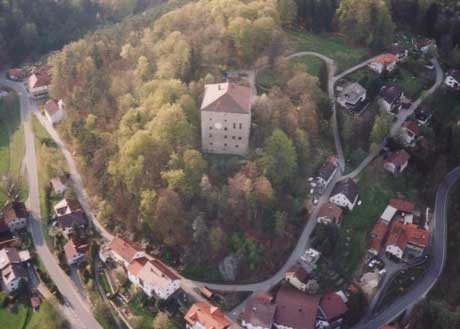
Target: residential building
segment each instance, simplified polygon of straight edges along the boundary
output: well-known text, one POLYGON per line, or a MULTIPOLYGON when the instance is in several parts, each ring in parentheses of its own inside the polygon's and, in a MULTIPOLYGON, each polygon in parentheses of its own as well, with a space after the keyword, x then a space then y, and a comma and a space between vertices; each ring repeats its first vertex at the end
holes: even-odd
POLYGON ((401 100, 404 95, 402 89, 397 85, 387 85, 382 88, 380 92, 379 103, 382 108, 387 112, 393 114, 397 114, 401 110, 402 104, 401 100))
POLYGON ((83 211, 81 204, 78 201, 78 200, 65 198, 60 201, 54 206, 55 215, 57 216, 61 216, 74 213, 76 212, 83 211))
POLYGON ((391 173, 396 176, 400 174, 407 168, 410 157, 409 153, 408 153, 403 149, 400 150, 395 152, 390 155, 385 159, 384 164, 384 168, 391 173))
POLYGON ((130 263, 135 260, 141 258, 146 257, 145 252, 142 251, 134 247, 124 240, 118 237, 114 237, 109 243, 103 246, 100 251, 100 257, 102 261, 106 262, 108 258, 110 258, 117 262, 122 264, 127 269, 130 263))
POLYGON ((328 322, 329 328, 334 328, 340 325, 343 321, 344 317, 348 311, 348 307, 347 305, 348 299, 342 290, 337 292, 329 293, 321 297, 319 304, 319 309, 324 320, 328 322))
POLYGON ((276 305, 273 304, 273 297, 269 295, 263 294, 262 295, 258 295, 249 298, 245 304, 244 309, 241 316, 241 322, 243 327, 249 329, 270 329, 273 327, 273 323, 276 309, 276 305))
POLYGON ((405 61, 408 57, 409 53, 408 49, 407 49, 396 43, 395 43, 388 48, 388 53, 396 56, 398 62, 400 62, 405 61))
POLYGON ((285 273, 285 278, 287 282, 297 289, 304 292, 307 291, 307 285, 309 281, 310 277, 310 276, 307 272, 300 264, 295 264, 290 270, 285 273))
POLYGON ((18 289, 19 285, 22 280, 27 280, 27 274, 25 270, 22 265, 22 262, 30 259, 30 254, 26 253, 21 257, 16 248, 5 248, 0 250, 0 269, 3 289, 10 293, 18 289))
POLYGON ((324 188, 329 185, 338 170, 338 164, 336 156, 330 156, 322 165, 318 171, 317 175, 309 180, 312 187, 319 188, 324 188))
POLYGON ((392 224, 391 229, 385 248, 386 253, 399 259, 417 257, 421 255, 429 242, 429 232, 413 224, 405 224, 400 221, 396 221, 392 224))
POLYGON ((371 232, 369 237, 368 252, 373 255, 379 255, 381 251, 383 245, 384 239, 387 233, 388 229, 388 224, 386 221, 382 220, 378 220, 371 232))
POLYGON ((204 152, 213 153, 243 155, 247 153, 249 144, 251 121, 251 88, 234 83, 226 82, 225 83, 209 84, 205 85, 205 92, 201 107, 201 120, 202 148, 204 152))
POLYGON ((321 255, 322 254, 318 251, 312 248, 310 248, 305 251, 304 255, 301 256, 301 259, 306 263, 310 265, 316 265, 321 255))
POLYGON ((274 320, 274 326, 278 329, 314 329, 319 301, 319 297, 309 295, 295 289, 282 287, 278 291, 275 298, 276 310, 274 320))
POLYGON ((48 89, 51 82, 51 75, 48 68, 42 68, 34 73, 30 76, 27 84, 27 88, 32 97, 37 98, 42 98, 48 96, 48 89))
POLYGON ((21 69, 15 68, 11 68, 13 69, 9 69, 7 73, 7 78, 14 81, 20 81, 24 79, 24 73, 21 69))
POLYGON ((321 206, 318 213, 317 217, 317 221, 318 223, 327 224, 334 224, 338 226, 340 226, 342 221, 343 215, 343 211, 341 208, 334 204, 330 202, 328 202, 321 206))
POLYGON ((428 106, 424 104, 420 106, 414 111, 415 118, 417 122, 420 126, 424 126, 431 120, 432 116, 432 109, 428 106))
POLYGON ((161 299, 167 299, 180 288, 180 278, 170 270, 167 266, 157 259, 148 259, 145 257, 142 258, 134 259, 129 265, 127 269, 129 280, 135 285, 141 288, 150 298, 155 296, 161 299))
POLYGON ((431 51, 436 49, 437 48, 436 41, 433 39, 425 38, 417 42, 416 46, 423 54, 427 54, 431 51))
POLYGON ((365 101, 367 93, 366 89, 357 82, 353 82, 346 85, 340 93, 338 94, 337 101, 341 106, 347 109, 352 109, 356 107, 365 101))
POLYGON ((69 239, 67 243, 64 245, 64 249, 66 260, 69 266, 76 264, 85 257, 87 251, 89 246, 87 244, 77 240, 73 239, 69 239))
POLYGON ((396 55, 390 53, 386 53, 375 57, 369 65, 369 68, 379 74, 381 74, 384 72, 392 72, 396 67, 398 60, 397 56, 394 56, 396 55))
POLYGON ((228 329, 232 326, 232 322, 223 314, 221 310, 216 307, 206 303, 202 302, 198 302, 193 304, 187 312, 184 318, 186 323, 186 329, 228 329))
POLYGON ((51 186, 52 187, 55 194, 60 195, 64 194, 67 188, 66 183, 66 178, 62 176, 58 176, 51 178, 50 182, 51 186))
POLYGON ((447 86, 457 91, 460 91, 460 70, 458 69, 453 69, 449 70, 444 81, 447 86))
POLYGON ((64 117, 64 103, 62 99, 57 102, 55 100, 49 99, 45 104, 44 112, 47 119, 52 125, 57 123, 61 121, 64 117))
POLYGON ((28 214, 25 204, 22 202, 15 201, 7 205, 3 211, 3 220, 6 225, 11 232, 14 232, 23 229, 27 226, 27 222, 28 214))
POLYGON ((401 142, 407 146, 413 147, 422 136, 422 131, 415 121, 410 120, 412 121, 408 121, 404 122, 401 128, 400 135, 401 142))
POLYGON ((359 193, 359 186, 351 179, 349 178, 344 180, 337 183, 331 194, 329 201, 334 204, 340 207, 345 208, 349 210, 353 210, 356 205, 358 201, 359 193))

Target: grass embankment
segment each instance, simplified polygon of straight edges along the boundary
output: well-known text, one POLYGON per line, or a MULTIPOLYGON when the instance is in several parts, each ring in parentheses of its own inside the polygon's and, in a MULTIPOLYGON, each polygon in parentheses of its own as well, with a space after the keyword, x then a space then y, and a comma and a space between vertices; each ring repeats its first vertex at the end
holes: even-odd
POLYGON ((31 312, 30 308, 22 304, 19 304, 14 311, 10 311, 6 308, 0 307, 0 322, 2 328, 15 329, 20 329, 25 328, 28 318, 30 312, 31 312))
MULTIPOLYGON (((9 177, 15 181, 22 184, 21 173, 21 166, 23 161, 25 149, 23 126, 21 123, 19 99, 16 93, 10 93, 9 95, 1 99, 0 100, 0 177, 9 177)), ((0 190, 0 205, 3 205, 6 201, 7 197, 4 192, 5 191, 0 190)), ((23 183, 21 188, 25 189, 26 187, 23 183)))
POLYGON ((368 57, 368 51, 364 48, 355 46, 346 41, 342 36, 331 34, 321 34, 317 35, 306 32, 296 31, 292 31, 288 32, 289 38, 293 45, 295 51, 314 51, 320 53, 333 59, 337 62, 339 72, 344 70, 357 64, 368 57))
POLYGON ((50 188, 49 183, 55 168, 61 168, 61 171, 65 171, 66 167, 64 157, 61 151, 51 138, 47 131, 40 123, 36 117, 32 117, 32 126, 35 136, 35 145, 37 157, 38 172, 40 205, 42 222, 45 239, 48 241, 48 220, 52 213, 52 207, 53 203, 59 199, 53 198, 50 188))

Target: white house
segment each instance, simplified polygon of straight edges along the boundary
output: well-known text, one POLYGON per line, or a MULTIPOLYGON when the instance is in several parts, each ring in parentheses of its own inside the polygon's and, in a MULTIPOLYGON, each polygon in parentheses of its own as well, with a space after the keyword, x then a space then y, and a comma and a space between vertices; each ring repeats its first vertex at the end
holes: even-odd
POLYGON ((204 152, 224 154, 234 154, 243 155, 248 152, 251 123, 251 109, 252 95, 251 88, 234 83, 226 82, 225 83, 209 84, 205 85, 205 92, 201 107, 201 124, 202 148, 204 152))
POLYGON ((388 72, 392 72, 396 67, 398 60, 397 56, 393 55, 395 54, 388 53, 387 54, 383 54, 374 58, 369 65, 369 68, 381 75, 384 71, 388 72))
POLYGON ((4 289, 10 293, 18 289, 21 280, 26 280, 27 274, 25 270, 22 265, 23 260, 18 252, 16 248, 5 248, 0 250, 0 269, 2 281, 2 285, 4 289))
POLYGON ((460 91, 460 70, 456 69, 453 69, 449 70, 444 81, 447 86, 457 91, 460 91))
POLYGON ((331 194, 329 201, 340 207, 345 208, 351 211, 357 203, 359 194, 359 189, 357 184, 351 179, 345 179, 347 180, 340 181, 335 187, 331 194))
POLYGON ((135 285, 139 287, 150 297, 156 296, 161 299, 167 299, 180 288, 180 280, 167 266, 157 259, 140 258, 132 261, 127 268, 129 280, 135 285))
POLYGON ((12 232, 26 228, 28 214, 24 203, 20 202, 13 202, 6 206, 3 212, 4 222, 12 232))
POLYGON ((51 76, 49 72, 48 68, 43 68, 30 76, 27 84, 27 88, 32 97, 37 98, 42 98, 48 96, 48 89, 51 82, 51 76))
POLYGON ((142 258, 146 256, 144 251, 138 250, 132 246, 124 240, 118 237, 114 237, 110 242, 102 247, 100 251, 99 255, 102 261, 106 262, 108 258, 112 258, 113 260, 122 264, 123 264, 126 269, 132 261, 136 259, 142 258))
POLYGON ((46 102, 44 112, 47 119, 51 124, 55 124, 61 121, 64 117, 64 109, 65 105, 62 99, 57 102, 51 99, 46 102))

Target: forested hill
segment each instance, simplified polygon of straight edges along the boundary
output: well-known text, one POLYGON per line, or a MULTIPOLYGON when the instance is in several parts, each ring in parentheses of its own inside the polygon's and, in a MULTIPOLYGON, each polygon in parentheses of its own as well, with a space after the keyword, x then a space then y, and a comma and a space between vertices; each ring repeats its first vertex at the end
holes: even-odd
POLYGON ((1 0, 0 5, 0 64, 8 61, 18 63, 25 58, 41 54, 60 48, 70 41, 77 39, 87 32, 99 25, 117 21, 123 17, 139 12, 164 0, 58 0, 1 0))

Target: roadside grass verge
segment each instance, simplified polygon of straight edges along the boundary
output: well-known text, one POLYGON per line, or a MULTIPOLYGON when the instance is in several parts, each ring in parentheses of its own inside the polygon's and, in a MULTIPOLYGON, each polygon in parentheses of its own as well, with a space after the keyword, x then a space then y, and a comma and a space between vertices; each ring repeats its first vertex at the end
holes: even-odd
POLYGON ((10 329, 16 328, 20 329, 25 328, 30 310, 29 307, 21 303, 16 306, 16 310, 10 311, 2 305, 0 308, 0 317, 1 327, 10 329))
MULTIPOLYGON (((25 149, 23 125, 21 124, 19 99, 16 93, 11 92, 8 96, 0 99, 0 177, 9 177, 21 184, 22 189, 26 187, 20 175, 21 168, 24 156, 25 149)), ((7 197, 0 189, 0 204, 4 204, 7 197)), ((24 197, 26 193, 22 193, 24 197)))
POLYGON ((342 37, 338 35, 328 34, 321 34, 317 35, 303 31, 289 31, 288 34, 289 38, 293 45, 295 51, 314 51, 320 53, 333 59, 337 62, 339 72, 344 70, 357 64, 368 57, 368 52, 365 48, 353 46, 342 37))
POLYGON ((55 175, 61 175, 66 169, 65 158, 58 147, 51 138, 44 127, 40 123, 34 115, 32 118, 32 126, 35 136, 35 146, 37 155, 39 190, 40 205, 43 233, 47 242, 49 242, 48 225, 48 221, 52 213, 53 208, 52 207, 54 202, 59 201, 57 197, 52 195, 49 183, 51 178, 55 175))

